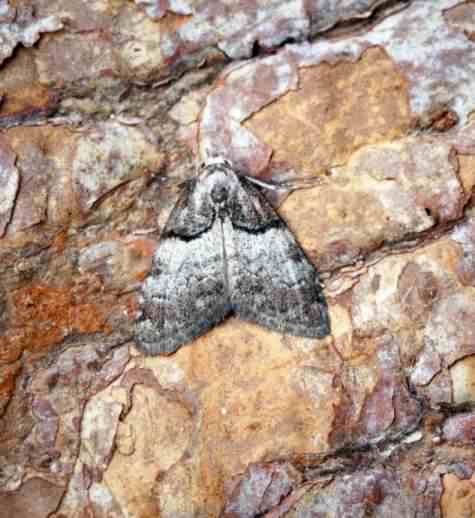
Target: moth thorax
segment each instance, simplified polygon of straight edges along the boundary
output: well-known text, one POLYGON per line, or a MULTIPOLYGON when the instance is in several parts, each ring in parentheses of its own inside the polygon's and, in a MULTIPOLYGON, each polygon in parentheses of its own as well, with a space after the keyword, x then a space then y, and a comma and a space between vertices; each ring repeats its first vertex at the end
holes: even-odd
POLYGON ((211 193, 210 192, 211 198, 215 204, 221 204, 223 203, 227 200, 228 196, 228 187, 223 183, 217 183, 212 186, 211 193))

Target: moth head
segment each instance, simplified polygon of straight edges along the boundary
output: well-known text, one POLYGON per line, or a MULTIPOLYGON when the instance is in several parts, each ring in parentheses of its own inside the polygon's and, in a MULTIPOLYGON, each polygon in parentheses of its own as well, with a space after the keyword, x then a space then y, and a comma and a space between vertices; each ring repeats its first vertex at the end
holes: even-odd
POLYGON ((199 167, 199 171, 202 171, 210 167, 217 166, 224 166, 222 167, 233 169, 232 163, 227 159, 221 156, 209 154, 207 154, 206 160, 202 161, 199 167))
POLYGON ((215 158, 212 160, 208 161, 201 165, 198 173, 199 179, 199 189, 208 196, 213 205, 221 210, 225 210, 229 199, 232 197, 239 183, 235 172, 231 164, 228 160, 221 158, 215 158))

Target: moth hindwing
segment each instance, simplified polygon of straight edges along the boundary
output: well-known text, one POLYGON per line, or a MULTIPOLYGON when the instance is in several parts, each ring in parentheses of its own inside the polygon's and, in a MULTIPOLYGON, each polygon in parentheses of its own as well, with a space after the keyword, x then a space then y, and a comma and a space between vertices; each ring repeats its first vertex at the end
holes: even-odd
POLYGON ((304 337, 325 337, 330 331, 327 306, 316 271, 287 227, 252 181, 237 174, 227 162, 223 161, 204 166, 197 177, 188 183, 182 192, 169 218, 154 256, 152 270, 142 285, 141 315, 137 323, 136 336, 138 345, 146 354, 172 354, 183 344, 205 333, 232 312, 243 319, 254 322, 276 331, 304 337))

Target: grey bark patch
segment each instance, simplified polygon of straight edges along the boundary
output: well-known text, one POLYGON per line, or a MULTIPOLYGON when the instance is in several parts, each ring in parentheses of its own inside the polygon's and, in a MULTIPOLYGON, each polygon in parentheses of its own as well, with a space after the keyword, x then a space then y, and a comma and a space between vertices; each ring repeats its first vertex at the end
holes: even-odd
POLYGON ((15 166, 16 156, 5 141, 6 140, 0 139, 0 238, 4 235, 11 218, 14 207, 17 194, 19 189, 20 177, 18 170, 15 166))

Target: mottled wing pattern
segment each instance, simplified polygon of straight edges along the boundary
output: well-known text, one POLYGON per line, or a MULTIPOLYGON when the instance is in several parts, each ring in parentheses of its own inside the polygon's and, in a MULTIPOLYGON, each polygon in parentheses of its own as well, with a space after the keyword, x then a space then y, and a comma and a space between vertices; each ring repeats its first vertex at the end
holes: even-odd
POLYGON ((226 164, 205 169, 198 178, 187 184, 168 221, 154 257, 152 271, 142 285, 141 312, 136 331, 137 344, 146 354, 171 354, 184 344, 203 334, 226 317, 233 310, 240 318, 258 323, 276 331, 307 337, 323 337, 329 333, 329 321, 327 307, 315 268, 309 261, 287 227, 256 187, 244 177, 240 177, 226 164))
POLYGON ((187 239, 200 234, 208 230, 214 222, 215 212, 208 194, 205 190, 205 186, 195 178, 185 184, 177 202, 172 211, 163 232, 162 239, 170 235, 181 237, 187 239))
POLYGON ((234 227, 251 231, 257 231, 273 225, 282 223, 282 221, 271 206, 255 186, 243 176, 239 177, 236 173, 233 173, 233 181, 234 189, 231 197, 228 202, 228 211, 234 227))
MULTIPOLYGON (((185 343, 203 334, 223 319, 230 310, 225 277, 225 269, 221 222, 210 215, 201 217, 198 223, 193 220, 192 213, 187 215, 186 209, 196 202, 195 191, 191 190, 183 194, 169 220, 154 256, 152 271, 143 283, 141 299, 141 315, 137 323, 136 334, 137 345, 147 354, 171 354, 185 343), (189 197, 189 201, 183 201, 183 197, 189 197), (187 234, 181 232, 181 224, 187 234), (183 205, 185 212, 178 210, 183 205), (184 218, 189 221, 183 225, 184 218)), ((199 214, 202 206, 195 207, 195 213, 199 214)))
POLYGON ((246 228, 234 222, 234 218, 226 220, 223 231, 229 280, 229 286, 232 308, 239 317, 245 320, 252 321, 276 331, 307 337, 323 337, 330 333, 327 307, 319 281, 317 271, 309 261, 285 224, 275 213, 270 205, 256 187, 244 179, 241 183, 241 197, 245 194, 251 199, 253 204, 262 204, 259 213, 273 212, 274 216, 267 225, 258 224, 253 227, 248 218, 246 228))

